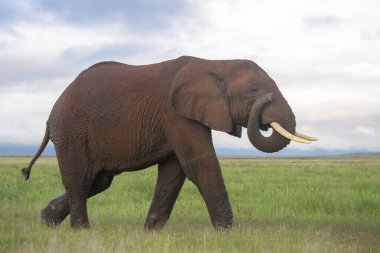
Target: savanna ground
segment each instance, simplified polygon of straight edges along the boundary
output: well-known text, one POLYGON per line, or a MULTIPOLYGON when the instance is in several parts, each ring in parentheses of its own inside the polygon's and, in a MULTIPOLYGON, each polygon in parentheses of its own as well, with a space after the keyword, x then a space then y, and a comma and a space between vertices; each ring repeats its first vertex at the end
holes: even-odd
POLYGON ((116 177, 110 189, 88 200, 88 210, 92 228, 88 230, 73 230, 69 228, 69 218, 58 228, 48 228, 39 222, 39 212, 51 199, 63 193, 57 165, 55 157, 41 158, 34 167, 29 181, 25 182, 19 170, 29 162, 30 158, 0 157, 0 252, 204 252, 380 252, 380 156, 347 156, 324 158, 284 158, 270 159, 260 158, 220 159, 226 184, 235 215, 235 227, 228 231, 213 231, 205 205, 195 186, 189 180, 185 183, 167 226, 161 232, 152 232, 144 231, 143 226, 153 193, 157 171, 155 167, 139 172, 124 173, 116 177))

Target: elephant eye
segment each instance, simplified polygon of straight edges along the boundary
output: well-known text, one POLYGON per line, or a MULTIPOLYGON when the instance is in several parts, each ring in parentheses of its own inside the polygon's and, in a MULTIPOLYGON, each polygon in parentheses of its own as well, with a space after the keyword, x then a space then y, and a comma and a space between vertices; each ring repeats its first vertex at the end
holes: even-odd
POLYGON ((251 85, 249 89, 250 91, 255 93, 259 90, 259 86, 256 84, 252 84, 254 85, 251 85))

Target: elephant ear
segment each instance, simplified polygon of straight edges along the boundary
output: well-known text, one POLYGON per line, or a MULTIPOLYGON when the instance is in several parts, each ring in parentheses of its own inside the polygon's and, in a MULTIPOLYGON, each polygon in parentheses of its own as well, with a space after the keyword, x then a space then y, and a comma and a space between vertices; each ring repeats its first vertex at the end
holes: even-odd
POLYGON ((199 59, 191 62, 186 65, 175 75, 170 92, 170 101, 176 112, 185 117, 201 122, 212 129, 222 131, 229 133, 233 131, 233 122, 231 116, 227 98, 225 94, 226 90, 225 84, 222 79, 219 78, 217 73, 222 72, 223 64, 221 61, 208 61, 199 59))

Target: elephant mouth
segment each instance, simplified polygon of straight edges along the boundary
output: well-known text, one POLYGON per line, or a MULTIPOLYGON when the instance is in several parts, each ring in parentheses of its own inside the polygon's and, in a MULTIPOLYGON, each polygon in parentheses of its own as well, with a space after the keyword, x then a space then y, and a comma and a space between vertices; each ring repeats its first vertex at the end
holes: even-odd
POLYGON ((258 98, 257 100, 252 106, 250 112, 248 120, 247 129, 248 129, 247 133, 250 141, 254 147, 261 151, 270 153, 279 151, 285 147, 289 144, 291 140, 298 142, 307 144, 312 142, 318 140, 317 138, 298 133, 295 130, 295 116, 291 113, 292 116, 284 116, 280 119, 276 121, 263 122, 262 117, 262 113, 265 106, 269 105, 272 101, 272 93, 267 93, 258 98), (268 131, 270 127, 273 129, 272 133, 267 137, 262 135, 260 130, 264 131, 268 131))
POLYGON ((263 131, 268 131, 270 127, 270 124, 263 124, 260 119, 259 126, 260 130, 263 131))

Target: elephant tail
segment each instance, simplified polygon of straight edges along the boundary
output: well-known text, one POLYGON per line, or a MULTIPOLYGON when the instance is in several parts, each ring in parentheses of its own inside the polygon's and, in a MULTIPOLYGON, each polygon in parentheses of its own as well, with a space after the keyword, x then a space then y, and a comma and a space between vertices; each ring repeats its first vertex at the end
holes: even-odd
POLYGON ((24 176, 26 181, 27 180, 28 180, 30 176, 30 174, 32 167, 35 162, 40 156, 44 150, 48 143, 50 139, 50 131, 48 126, 47 124, 45 134, 41 144, 37 152, 34 156, 31 161, 27 167, 22 169, 22 173, 24 176))

